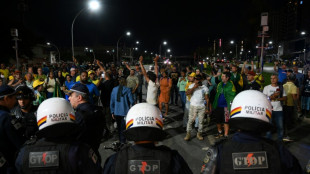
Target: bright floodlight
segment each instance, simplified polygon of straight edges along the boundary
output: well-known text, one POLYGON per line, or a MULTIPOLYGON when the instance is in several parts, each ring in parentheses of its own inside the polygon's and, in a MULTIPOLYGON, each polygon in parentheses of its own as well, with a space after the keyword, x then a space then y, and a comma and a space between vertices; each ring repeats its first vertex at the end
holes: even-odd
POLYGON ((48 42, 45 44, 50 45, 50 42, 48 42))
POLYGON ((132 34, 130 32, 126 32, 126 35, 129 36, 132 34))
POLYGON ((305 35, 306 33, 307 32, 303 31, 302 30, 301 35, 305 35))
POLYGON ((136 44, 139 44, 139 41, 136 41, 136 44))
POLYGON ((269 40, 269 44, 272 44, 274 42, 270 41, 269 40))
POLYGON ((100 7, 100 5, 98 1, 94 0, 93 0, 88 3, 90 4, 88 4, 90 9, 93 10, 98 10, 100 7))
POLYGON ((165 41, 162 43, 165 45, 167 45, 167 42, 165 41))
POLYGON ((167 49, 167 52, 170 53, 172 51, 169 49, 167 49))
POLYGON ((231 42, 230 40, 230 44, 234 44, 234 43, 233 39, 231 42))

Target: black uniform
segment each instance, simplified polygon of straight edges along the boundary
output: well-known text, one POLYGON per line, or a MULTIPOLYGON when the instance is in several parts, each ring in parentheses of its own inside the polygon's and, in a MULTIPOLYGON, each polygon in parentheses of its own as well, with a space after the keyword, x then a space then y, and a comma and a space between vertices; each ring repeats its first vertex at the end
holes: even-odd
POLYGON ((14 116, 14 120, 21 123, 21 127, 19 130, 19 131, 23 137, 25 137, 28 141, 32 135, 33 137, 38 130, 38 129, 36 117, 37 106, 33 106, 32 104, 30 111, 27 113, 23 112, 20 107, 21 106, 17 106, 12 109, 11 108, 11 112, 14 116))
POLYGON ((293 173, 295 174, 303 172, 297 160, 282 144, 263 138, 258 135, 252 133, 238 132, 233 135, 232 139, 229 139, 218 144, 214 147, 209 150, 208 151, 206 156, 201 170, 203 174, 212 173, 230 174, 237 173, 253 173, 257 174, 259 173, 266 174, 264 173, 276 174, 293 173))
POLYGON ((5 173, 3 174, 10 173, 14 173, 15 169, 14 168, 14 164, 16 153, 25 141, 23 137, 19 134, 17 129, 20 128, 20 124, 13 122, 12 121, 12 116, 10 113, 9 109, 3 106, 0 106, 0 174, 5 173))
POLYGON ((103 117, 101 116, 103 115, 102 110, 98 107, 87 102, 85 103, 79 104, 76 109, 76 123, 81 126, 81 130, 82 129, 78 138, 81 141, 89 145, 90 145, 97 153, 103 136, 103 132, 105 129, 105 121, 103 117))
POLYGON ((16 160, 15 164, 18 172, 22 174, 43 173, 68 174, 77 174, 75 173, 88 174, 101 173, 102 169, 98 157, 94 152, 88 145, 79 142, 75 140, 77 130, 77 126, 73 123, 62 123, 50 126, 43 129, 38 132, 38 139, 32 139, 26 142, 24 147, 20 151, 16 160))
POLYGON ((124 147, 117 153, 109 157, 106 161, 104 167, 103 174, 115 174, 138 173, 149 173, 172 174, 191 174, 192 172, 180 154, 176 151, 169 148, 165 146, 156 146, 151 143, 149 144, 141 144, 132 146, 128 145, 124 147))

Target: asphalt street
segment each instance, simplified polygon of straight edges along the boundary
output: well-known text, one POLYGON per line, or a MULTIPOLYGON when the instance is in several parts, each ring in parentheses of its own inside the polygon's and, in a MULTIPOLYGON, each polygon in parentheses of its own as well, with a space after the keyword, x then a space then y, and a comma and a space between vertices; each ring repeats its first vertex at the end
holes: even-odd
MULTIPOLYGON (((189 141, 184 141, 185 133, 186 133, 182 126, 183 116, 183 112, 179 101, 179 106, 172 105, 170 106, 167 121, 164 126, 164 129, 168 134, 167 138, 163 141, 158 143, 167 146, 178 151, 183 157, 190 167, 195 174, 200 173, 201 165, 207 149, 212 144, 217 140, 213 137, 216 132, 216 128, 213 119, 211 119, 210 124, 206 121, 204 127, 204 134, 203 132, 204 140, 200 142, 196 137, 196 132, 194 129, 191 134, 193 138, 189 141)), ((304 118, 302 121, 297 123, 294 129, 289 130, 288 135, 295 140, 293 142, 285 143, 285 145, 298 159, 304 170, 310 158, 310 118, 304 118)), ((102 143, 99 150, 102 158, 102 167, 105 161, 111 154, 116 153, 109 149, 105 149, 104 146, 111 146, 112 142, 118 141, 118 137, 116 134, 115 136, 102 143)), ((146 94, 145 89, 143 86, 143 97, 145 100, 146 94)), ((276 134, 274 133, 272 138, 276 139, 276 134)))

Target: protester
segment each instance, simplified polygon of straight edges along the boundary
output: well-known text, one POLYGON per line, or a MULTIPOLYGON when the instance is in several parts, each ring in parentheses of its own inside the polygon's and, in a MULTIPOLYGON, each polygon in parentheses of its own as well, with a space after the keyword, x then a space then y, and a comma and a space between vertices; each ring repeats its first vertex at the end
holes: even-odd
POLYGON ((217 130, 218 132, 215 137, 219 138, 223 136, 222 128, 222 124, 224 124, 224 137, 228 139, 229 127, 229 123, 228 125, 229 117, 230 107, 236 92, 235 88, 233 84, 230 80, 230 78, 231 74, 228 72, 224 72, 221 77, 222 81, 218 84, 215 99, 212 106, 214 111, 211 113, 215 115, 216 120, 217 130))
POLYGON ((160 80, 160 94, 158 100, 159 104, 159 108, 162 113, 162 107, 163 103, 165 105, 165 109, 166 111, 164 115, 163 115, 164 117, 168 116, 169 106, 170 94, 170 90, 172 85, 172 81, 168 76, 167 72, 165 71, 163 71, 162 74, 162 76, 160 80))
MULTIPOLYGON (((286 100, 286 95, 287 97, 285 90, 283 90, 283 86, 279 85, 278 86, 279 79, 278 81, 278 76, 273 74, 272 76, 271 74, 271 84, 267 86, 264 87, 263 93, 269 97, 270 98, 272 107, 273 107, 272 112, 272 116, 274 117, 270 118, 275 122, 277 129, 278 136, 277 136, 279 141, 282 141, 283 137, 283 108, 281 102, 286 100)), ((267 132, 267 137, 271 139, 271 132, 267 132)))
POLYGON ((125 78, 121 77, 119 79, 119 86, 113 88, 111 95, 110 107, 112 118, 116 120, 118 130, 119 138, 119 142, 124 144, 125 142, 126 144, 126 139, 123 134, 123 132, 125 129, 125 119, 124 119, 128 112, 130 108, 130 106, 134 104, 134 98, 133 100, 132 90, 127 87, 126 86, 126 82, 125 78))

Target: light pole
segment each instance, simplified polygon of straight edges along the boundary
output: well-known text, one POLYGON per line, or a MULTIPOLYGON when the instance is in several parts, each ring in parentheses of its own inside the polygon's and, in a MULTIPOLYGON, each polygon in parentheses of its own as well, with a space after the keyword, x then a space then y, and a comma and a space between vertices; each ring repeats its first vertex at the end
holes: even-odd
POLYGON ((304 56, 304 60, 306 64, 306 35, 305 37, 306 33, 307 32, 303 31, 299 34, 302 34, 300 35, 304 37, 304 50, 303 48, 304 56))
POLYGON ((161 45, 164 44, 162 45, 167 45, 167 42, 166 41, 162 41, 164 42, 160 44, 159 49, 159 57, 161 57, 161 45))
POLYGON ((59 60, 60 63, 60 52, 58 48, 55 44, 49 42, 45 43, 49 46, 53 46, 57 49, 59 60))
POLYGON ((165 56, 166 58, 166 54, 167 52, 170 53, 171 51, 171 49, 167 49, 167 51, 166 50, 165 52, 165 56))
POLYGON ((75 55, 74 52, 74 37, 73 30, 75 21, 78 16, 83 12, 88 9, 92 10, 93 11, 98 10, 100 6, 99 2, 95 0, 93 0, 88 3, 88 7, 86 7, 80 10, 76 15, 73 20, 71 27, 71 33, 72 49, 72 57, 73 59, 75 55))
MULTIPOLYGON (((118 49, 119 40, 120 41, 122 37, 126 35, 126 36, 130 36, 131 34, 131 32, 126 32, 126 34, 125 35, 121 35, 117 42, 117 62, 119 62, 119 58, 118 49)), ((115 63, 115 60, 112 61, 115 63)))
MULTIPOLYGON (((236 46, 236 59, 238 59, 237 50, 237 43, 235 44, 236 46)), ((231 43, 229 44, 232 44, 233 46, 234 42, 233 40, 229 42, 231 43)))

